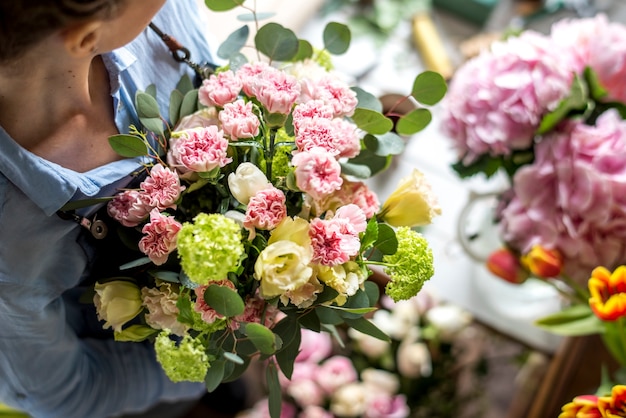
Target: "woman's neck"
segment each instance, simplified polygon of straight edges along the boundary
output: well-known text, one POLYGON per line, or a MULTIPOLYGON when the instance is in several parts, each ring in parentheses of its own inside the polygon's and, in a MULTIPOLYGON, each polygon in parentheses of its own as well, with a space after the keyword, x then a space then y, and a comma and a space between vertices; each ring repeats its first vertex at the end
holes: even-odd
POLYGON ((40 61, 27 66, 19 73, 14 71, 0 72, 0 124, 14 140, 26 149, 44 158, 77 171, 86 171, 119 158, 110 148, 107 140, 108 136, 117 133, 112 106, 108 74, 100 57, 78 60, 67 57, 63 59, 45 54, 40 57, 40 61))

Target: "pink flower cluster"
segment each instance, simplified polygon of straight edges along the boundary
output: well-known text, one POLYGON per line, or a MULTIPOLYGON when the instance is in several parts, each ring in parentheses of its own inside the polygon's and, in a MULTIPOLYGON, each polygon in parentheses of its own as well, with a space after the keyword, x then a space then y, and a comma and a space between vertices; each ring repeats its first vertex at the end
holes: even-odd
POLYGON ((356 205, 350 204, 338 209, 334 216, 329 219, 324 219, 316 218, 311 221, 309 233, 313 250, 313 262, 323 265, 332 266, 345 263, 358 253, 360 246, 359 234, 365 231, 367 224, 365 213, 356 205))
POLYGON ((257 191, 255 195, 251 197, 246 209, 245 219, 243 225, 247 228, 255 228, 265 230, 270 230, 275 228, 287 216, 286 199, 285 194, 279 189, 274 186, 257 191))
POLYGON ((233 160, 227 156, 227 151, 229 142, 223 135, 223 131, 218 129, 214 124, 210 126, 195 128, 179 132, 178 135, 173 135, 170 139, 170 146, 167 157, 169 166, 174 167, 181 173, 194 172, 209 172, 214 169, 223 167, 233 160))
POLYGON ((586 281, 593 267, 601 265, 611 269, 626 260, 626 161, 626 122, 614 111, 608 111, 601 115, 595 126, 586 125, 578 121, 570 121, 542 139, 536 146, 536 158, 534 163, 521 168, 514 177, 514 196, 501 213, 501 224, 504 240, 523 252, 527 252, 533 245, 538 244, 548 249, 558 249, 564 257, 566 274, 586 281))

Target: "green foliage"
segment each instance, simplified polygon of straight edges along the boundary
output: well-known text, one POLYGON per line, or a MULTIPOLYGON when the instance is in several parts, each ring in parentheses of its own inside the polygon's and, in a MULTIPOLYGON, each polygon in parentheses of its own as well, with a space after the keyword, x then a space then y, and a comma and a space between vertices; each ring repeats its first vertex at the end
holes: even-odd
POLYGON ((361 129, 367 133, 380 135, 389 132, 393 127, 393 121, 380 113, 373 110, 362 108, 356 108, 352 118, 353 122, 361 129))
POLYGON ((226 11, 231 10, 243 4, 243 0, 205 0, 205 3, 208 8, 213 11, 226 11))
POLYGON ((235 291, 224 286, 214 285, 210 284, 204 292, 204 299, 208 306, 211 306, 217 313, 226 317, 231 317, 243 314, 245 305, 240 295, 235 291))
POLYGON ((259 29, 255 37, 255 45, 257 50, 266 56, 272 61, 290 61, 298 52, 300 44, 298 39, 294 32, 276 23, 267 23, 259 29))
POLYGON ((164 134, 163 121, 160 114, 160 110, 157 102, 154 96, 148 93, 137 91, 135 98, 135 106, 138 113, 139 119, 143 126, 148 130, 157 134, 162 135, 164 134))
POLYGON ((424 71, 416 76, 414 80, 413 86, 411 94, 418 102, 427 105, 434 105, 444 98, 447 91, 447 85, 444 78, 439 73, 431 71, 424 71))
POLYGON ((135 135, 119 134, 108 137, 109 143, 113 150, 123 157, 130 158, 138 157, 147 155, 149 152, 145 138, 135 135))
POLYGON ((326 26, 323 32, 323 36, 324 48, 332 54, 339 55, 344 53, 348 50, 351 40, 351 34, 349 28, 343 24, 335 22, 329 22, 326 26))
POLYGON ((582 305, 578 304, 567 308, 559 312, 549 315, 538 320, 534 323, 539 327, 555 334, 565 336, 578 336, 604 333, 604 324, 593 313, 588 305, 582 305))
POLYGON ((250 31, 248 26, 244 25, 237 30, 230 34, 226 40, 219 46, 217 53, 218 57, 225 59, 229 59, 241 50, 245 45, 249 36, 250 31))

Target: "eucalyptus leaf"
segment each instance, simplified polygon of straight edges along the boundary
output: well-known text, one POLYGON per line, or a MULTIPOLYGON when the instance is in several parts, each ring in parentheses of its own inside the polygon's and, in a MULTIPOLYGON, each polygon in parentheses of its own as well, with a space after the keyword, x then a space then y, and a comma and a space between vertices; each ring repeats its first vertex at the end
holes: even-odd
POLYGON ((416 76, 414 81, 411 95, 420 103, 428 105, 435 105, 444 97, 447 91, 447 85, 444 78, 439 73, 432 71, 424 71, 416 76))
POLYGON ((235 8, 241 5, 243 1, 235 0, 205 0, 205 4, 210 10, 215 11, 227 11, 235 8))
POLYGON ((360 164, 356 164, 349 162, 340 162, 341 170, 343 175, 351 176, 362 179, 366 179, 371 177, 372 173, 371 169, 366 165, 360 164))
POLYGON ((245 45, 248 39, 250 33, 250 29, 247 25, 243 25, 243 26, 231 33, 223 43, 219 47, 217 53, 218 56, 224 59, 228 59, 240 51, 245 45))
POLYGON ((355 86, 350 88, 356 93, 357 101, 358 101, 357 108, 369 109, 377 112, 382 113, 383 109, 382 103, 377 97, 363 89, 355 86))
POLYGON ((178 123, 180 116, 180 112, 184 97, 184 95, 181 91, 177 90, 173 90, 170 95, 170 99, 168 111, 169 117, 170 122, 174 125, 178 123))
POLYGON ((179 274, 179 273, 171 271, 159 270, 153 270, 155 271, 151 271, 151 274, 157 279, 168 282, 173 283, 180 283, 179 274))
POLYGON ((247 371, 251 361, 249 358, 244 358, 242 364, 235 363, 231 361, 226 363, 225 372, 225 376, 222 382, 225 383, 234 381, 238 379, 247 371))
POLYGON ((342 173, 346 168, 345 175, 349 172, 353 175, 360 178, 368 178, 386 169, 391 161, 391 156, 379 156, 365 147, 357 156, 351 159, 346 163, 341 163, 342 169, 342 173), (369 174, 367 177, 363 177, 367 172, 358 167, 352 167, 353 165, 369 167, 369 174), (358 170, 360 171, 353 171, 358 170))
POLYGON ((145 265, 151 263, 151 260, 147 257, 142 257, 140 258, 124 264, 119 267, 120 270, 126 270, 145 265))
POLYGON ((380 289, 377 283, 369 280, 364 283, 364 290, 369 300, 369 306, 374 307, 378 303, 380 296, 380 289))
POLYGON ((398 241, 395 232, 392 227, 388 225, 383 223, 379 223, 378 228, 378 238, 374 245, 382 254, 387 255, 391 255, 395 254, 398 248, 398 241))
POLYGON ((210 283, 204 293, 204 301, 219 314, 227 317, 231 317, 243 314, 245 305, 240 295, 235 291, 227 287, 211 284, 210 283))
POLYGON ((298 52, 292 59, 293 62, 303 61, 312 57, 314 52, 314 49, 310 42, 306 40, 300 39, 299 42, 298 52))
POLYGON ((190 91, 194 89, 194 87, 193 82, 191 78, 188 74, 184 74, 179 81, 176 86, 176 90, 177 90, 184 95, 185 94, 190 91))
POLYGON ((412 111, 411 112, 400 117, 396 124, 396 132, 401 135, 412 135, 421 131, 429 125, 432 120, 432 113, 427 109, 420 108, 412 111))
POLYGON ((354 319, 346 318, 344 319, 347 325, 352 328, 356 329, 356 330, 380 340, 387 342, 391 341, 388 335, 383 332, 370 321, 365 318, 362 317, 354 319))
POLYGON ((149 149, 144 139, 138 136, 123 134, 109 136, 108 140, 110 145, 114 151, 123 157, 129 158, 133 158, 141 156, 145 156, 149 154, 149 149))
POLYGON ((360 108, 356 108, 352 117, 353 122, 357 125, 357 127, 368 133, 376 135, 376 134, 380 135, 389 132, 393 127, 393 121, 380 113, 369 109, 360 108))
POLYGON ((271 418, 280 418, 282 406, 282 392, 278 376, 277 368, 274 362, 269 362, 266 369, 266 382, 268 390, 268 407, 271 418))
POLYGON ((156 99, 157 93, 156 85, 152 84, 145 88, 145 93, 150 95, 151 96, 156 99))
POLYGON ((225 360, 221 359, 217 359, 212 361, 205 377, 204 383, 208 392, 213 392, 221 383, 224 377, 225 367, 225 360))
POLYGON ((385 157, 391 155, 400 155, 405 149, 405 141, 398 135, 392 132, 389 132, 382 135, 375 136, 373 135, 366 135, 364 138, 364 143, 367 149, 375 154, 375 155, 385 157))
POLYGON ((198 110, 198 89, 194 89, 187 92, 184 97, 181 106, 180 111, 179 120, 186 116, 190 115, 194 113, 198 110))
POLYGON ((324 48, 332 54, 339 55, 345 53, 349 48, 351 40, 351 36, 350 29, 346 25, 336 22, 329 22, 325 27, 323 33, 324 48))
POLYGON ((242 53, 239 53, 232 55, 229 60, 229 67, 232 71, 236 71, 248 62, 248 58, 243 54, 242 53))
POLYGON ((158 103, 154 97, 147 93, 138 91, 135 96, 135 103, 139 119, 146 129, 157 134, 163 134, 163 121, 160 114, 158 103))
POLYGON ((248 323, 244 328, 244 332, 261 353, 266 354, 272 354, 276 352, 277 344, 276 335, 268 328, 261 324, 255 323, 248 323))
POLYGON ((237 16, 237 20, 244 22, 254 22, 269 19, 277 15, 276 14, 275 12, 258 12, 256 13, 249 13, 241 14, 237 16))
POLYGON ((234 353, 227 351, 223 353, 224 358, 228 361, 237 364, 242 365, 245 363, 243 359, 238 355, 234 353))
POLYGON ((259 29, 255 37, 255 45, 258 51, 266 56, 273 61, 289 61, 297 54, 299 46, 299 41, 294 32, 276 23, 267 23, 259 29))

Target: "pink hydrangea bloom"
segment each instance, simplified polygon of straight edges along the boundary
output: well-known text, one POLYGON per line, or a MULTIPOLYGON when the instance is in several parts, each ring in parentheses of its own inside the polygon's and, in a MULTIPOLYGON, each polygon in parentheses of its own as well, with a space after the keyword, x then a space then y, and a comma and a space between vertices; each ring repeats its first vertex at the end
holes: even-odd
POLYGON ((382 391, 377 391, 373 392, 369 392, 366 403, 368 403, 363 416, 365 418, 402 418, 410 416, 410 410, 407 404, 406 397, 403 395, 391 395, 382 391))
POLYGON ((260 122, 258 118, 252 111, 252 102, 246 103, 244 100, 240 99, 232 103, 225 104, 223 109, 219 114, 219 118, 222 128, 226 134, 230 136, 232 140, 244 138, 251 138, 257 136, 259 133, 260 122))
POLYGON ((469 163, 482 154, 509 155, 513 150, 529 148, 532 144, 535 132, 545 114, 554 109, 569 92, 573 74, 554 52, 558 50, 548 37, 527 30, 520 37, 510 37, 507 41, 494 43, 491 50, 479 55, 457 70, 446 95, 441 127, 445 134, 451 138, 454 146, 465 163, 469 163))
POLYGON ((281 190, 271 186, 270 188, 259 190, 250 200, 247 206, 243 227, 250 228, 255 228, 265 230, 269 230, 273 229, 287 216, 286 199, 285 195, 281 190))
POLYGON ((240 67, 237 71, 237 74, 243 84, 243 90, 246 95, 250 97, 255 96, 254 88, 256 81, 260 74, 269 69, 270 67, 266 62, 260 61, 256 61, 254 62, 249 62, 240 67))
POLYGON ((527 252, 536 243, 548 249, 558 249, 564 257, 565 273, 585 283, 593 268, 599 265, 612 269, 626 260, 626 164, 626 124, 615 111, 607 111, 597 121, 596 126, 589 126, 573 120, 545 137, 536 147, 536 158, 534 163, 521 168, 514 177, 514 196, 501 213, 501 224, 504 240, 523 252, 527 252))
POLYGON ((145 316, 146 323, 153 328, 158 329, 168 329, 174 334, 184 337, 188 327, 177 320, 179 310, 176 305, 179 295, 172 288, 172 283, 165 283, 157 288, 142 287, 141 291, 143 303, 146 307, 148 312, 145 316))
POLYGON ((343 81, 333 76, 329 75, 316 80, 307 80, 306 87, 299 102, 306 102, 310 100, 321 100, 333 108, 333 113, 335 117, 352 116, 358 103, 355 91, 351 90, 349 86, 343 81))
POLYGON ((269 113, 289 114, 300 93, 300 85, 296 78, 282 71, 269 67, 263 73, 255 78, 253 90, 256 98, 269 113))
POLYGON ((217 74, 213 74, 207 79, 203 80, 203 83, 198 92, 200 104, 201 103, 206 106, 223 106, 234 101, 242 90, 243 84, 239 77, 232 70, 228 70, 217 74))
POLYGON ((154 264, 160 265, 166 262, 170 253, 176 249, 176 237, 182 226, 182 225, 171 216, 164 215, 155 208, 150 213, 150 220, 147 224, 143 226, 142 231, 144 235, 139 242, 139 247, 140 251, 147 255, 154 264))
POLYGON ((303 121, 316 118, 319 118, 331 120, 334 116, 332 107, 321 100, 311 100, 306 102, 296 105, 292 112, 293 124, 295 132, 299 130, 303 121))
POLYGON ((108 202, 107 207, 108 214, 123 225, 129 227, 133 227, 138 225, 147 218, 152 208, 147 201, 146 195, 136 190, 126 190, 115 195, 113 199, 108 202))
POLYGON ((197 128, 181 132, 179 135, 170 137, 170 148, 168 152, 168 161, 171 166, 175 166, 180 172, 185 173, 189 171, 198 172, 208 172, 218 167, 223 167, 233 160, 227 156, 228 140, 224 138, 222 130, 218 130, 217 126, 210 126, 202 128, 197 128))
POLYGON ((322 363, 318 369, 316 375, 316 379, 318 383, 326 393, 331 394, 344 385, 357 381, 358 375, 351 361, 348 357, 338 355, 329 358, 322 363))
POLYGON ((315 199, 321 199, 337 190, 341 187, 343 180, 341 176, 341 167, 339 163, 333 155, 320 148, 314 148, 307 152, 301 152, 293 156, 292 162, 295 167, 296 185, 303 191, 307 193, 315 199))
POLYGON ((145 198, 150 206, 161 211, 167 208, 176 208, 176 203, 185 187, 180 184, 178 173, 160 164, 156 164, 151 168, 149 176, 140 184, 140 189, 145 193, 145 198))
POLYGON ((209 285, 215 285, 227 287, 235 291, 235 285, 228 279, 220 280, 210 281, 208 285, 202 285, 195 288, 194 292, 196 296, 196 301, 193 306, 194 311, 200 313, 203 321, 210 324, 214 323, 217 319, 223 319, 224 317, 216 312, 215 309, 208 305, 204 299, 204 294, 209 285))

